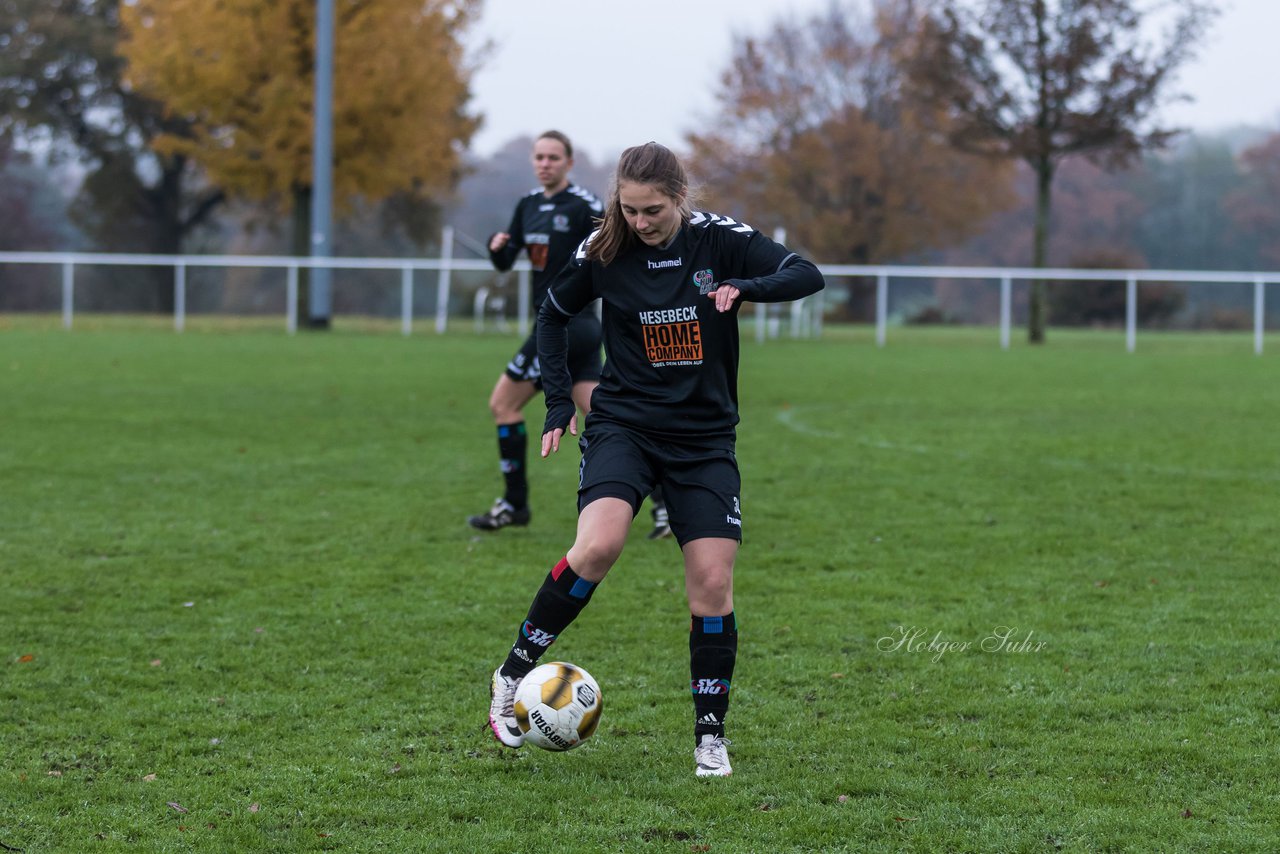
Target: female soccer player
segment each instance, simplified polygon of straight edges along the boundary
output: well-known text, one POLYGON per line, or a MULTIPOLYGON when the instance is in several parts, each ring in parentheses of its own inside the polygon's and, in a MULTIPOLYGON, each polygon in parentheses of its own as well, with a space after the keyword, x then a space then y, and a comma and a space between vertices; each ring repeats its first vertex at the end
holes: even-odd
MULTIPOLYGON (((548 129, 535 140, 531 159, 540 187, 519 199, 507 231, 494 233, 489 240, 490 260, 498 271, 510 270, 522 249, 527 252, 532 268, 532 305, 539 307, 552 280, 591 231, 603 205, 591 192, 571 182, 569 174, 574 162, 572 142, 563 132, 548 129)), ((506 490, 486 513, 469 516, 468 523, 479 530, 496 531, 509 525, 522 526, 530 524, 529 487, 526 470, 527 442, 522 409, 542 389, 535 328, 498 378, 488 401, 498 434, 498 452, 506 490)), ((593 312, 584 312, 570 326, 569 369, 573 379, 573 399, 585 411, 589 411, 591 396, 600 375, 601 328, 593 312)), ((670 534, 665 506, 659 489, 651 498, 654 527, 649 539, 660 539, 670 534)))
POLYGON ((547 410, 541 456, 556 452, 566 430, 577 436, 577 417, 567 359, 567 324, 596 298, 602 299, 606 361, 580 444, 583 454, 578 495, 579 516, 575 543, 544 579, 507 659, 492 675, 490 725, 501 744, 518 748, 523 740, 514 718, 513 698, 520 679, 581 611, 620 554, 640 503, 656 483, 664 488, 671 528, 683 553, 686 588, 691 613, 690 670, 694 709, 695 760, 697 776, 725 776, 732 772, 723 731, 738 643, 731 576, 743 529, 735 448, 739 343, 737 316, 741 301, 774 302, 796 299, 819 291, 825 284, 817 267, 742 222, 689 209, 686 172, 671 150, 652 142, 623 151, 601 225, 581 246, 555 281, 539 313, 538 340, 547 410))
MULTIPOLYGON (((549 285, 582 240, 592 232, 594 219, 602 212, 602 204, 592 193, 570 181, 569 174, 574 162, 572 144, 565 134, 549 129, 535 140, 531 159, 540 187, 519 199, 508 230, 491 235, 489 243, 490 260, 498 271, 510 270, 522 249, 528 253, 532 268, 532 305, 539 307, 549 285)), ((497 428, 499 456, 506 490, 487 512, 469 517, 468 523, 479 530, 494 531, 510 525, 523 526, 530 522, 529 487, 526 471, 526 434, 522 410, 542 387, 535 329, 500 374, 488 401, 497 428)), ((601 329, 593 313, 586 312, 571 325, 570 370, 573 376, 573 399, 586 411, 601 370, 600 353, 601 329)))

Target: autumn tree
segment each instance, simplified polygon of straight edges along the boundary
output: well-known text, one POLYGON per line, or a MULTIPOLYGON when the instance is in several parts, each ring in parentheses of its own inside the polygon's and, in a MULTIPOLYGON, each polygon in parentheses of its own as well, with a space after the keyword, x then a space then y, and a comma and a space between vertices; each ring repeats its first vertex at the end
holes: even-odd
MULTIPOLYGON (((1125 165, 1144 150, 1165 144, 1175 131, 1156 125, 1154 113, 1166 100, 1171 76, 1191 55, 1217 10, 1206 0, 1178 0, 1172 13, 1160 19, 1155 8, 1144 8, 1134 0, 927 0, 918 42, 910 63, 912 86, 924 100, 948 111, 954 120, 948 136, 959 150, 999 158, 1024 160, 1036 175, 1036 204, 1033 266, 1046 267, 1052 191, 1056 166, 1068 154, 1086 154, 1112 166, 1125 165), (1160 39, 1149 39, 1146 34, 1156 24, 1166 25, 1160 39)), ((1044 341, 1046 311, 1043 282, 1032 282, 1028 337, 1033 344, 1044 341)))
MULTIPOLYGON (((115 52, 120 38, 119 0, 5 0, 0 3, 0 137, 40 144, 55 161, 74 159, 86 168, 86 177, 72 210, 75 220, 97 248, 169 254, 181 252, 184 240, 205 223, 224 198, 218 189, 198 184, 198 175, 184 154, 151 152, 146 144, 160 134, 179 139, 189 131, 183 118, 167 113, 160 104, 123 85, 124 63, 115 52)), ((150 306, 172 311, 172 274, 159 268, 128 276, 148 282, 150 306)), ((123 290, 133 284, 121 278, 117 283, 123 290)))
POLYGON ((1224 200, 1224 208, 1230 219, 1241 231, 1258 240, 1260 258, 1272 267, 1280 267, 1280 133, 1274 133, 1258 144, 1243 151, 1239 159, 1245 176, 1245 182, 1224 200))
MULTIPOLYGON (((759 228, 785 226, 788 240, 827 263, 872 263, 889 261, 922 249, 946 245, 975 232, 990 213, 1011 201, 1007 167, 953 151, 946 143, 947 118, 941 111, 920 109, 906 98, 895 69, 910 20, 897 12, 898 4, 879 0, 868 5, 833 4, 824 12, 800 22, 777 21, 763 37, 736 37, 730 63, 720 79, 718 115, 708 124, 715 129, 690 136, 692 168, 708 195, 725 212, 737 211, 759 228)), ((863 318, 868 310, 866 285, 855 284, 850 293, 850 313, 863 318)))
MULTIPOLYGON (((121 10, 127 34, 123 52, 129 63, 128 78, 136 90, 160 101, 193 127, 190 135, 163 135, 154 142, 157 151, 192 158, 202 166, 212 183, 235 197, 267 202, 294 215, 293 253, 309 255, 314 85, 315 3, 311 0, 238 0, 216 4, 198 0, 137 0, 121 10)), ((334 201, 340 215, 359 201, 378 201, 399 195, 398 204, 409 211, 451 188, 460 174, 462 152, 479 123, 467 110, 471 70, 460 39, 479 12, 480 0, 338 0, 336 7, 333 106, 334 201)))

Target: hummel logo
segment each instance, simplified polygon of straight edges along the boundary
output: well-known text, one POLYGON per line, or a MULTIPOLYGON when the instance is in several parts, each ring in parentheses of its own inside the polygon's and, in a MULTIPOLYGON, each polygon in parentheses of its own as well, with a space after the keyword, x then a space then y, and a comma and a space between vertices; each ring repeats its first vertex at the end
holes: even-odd
POLYGON ((571 193, 581 198, 588 203, 592 210, 598 213, 603 211, 603 205, 601 201, 589 191, 575 185, 570 185, 569 190, 571 193))
POLYGON ((690 221, 690 225, 699 226, 706 224, 715 224, 726 227, 738 233, 748 234, 756 230, 752 226, 737 221, 732 218, 711 213, 695 211, 690 221))
POLYGON ((575 252, 575 260, 581 262, 586 260, 587 256, 587 248, 590 243, 599 233, 599 229, 596 229, 580 244, 575 252))

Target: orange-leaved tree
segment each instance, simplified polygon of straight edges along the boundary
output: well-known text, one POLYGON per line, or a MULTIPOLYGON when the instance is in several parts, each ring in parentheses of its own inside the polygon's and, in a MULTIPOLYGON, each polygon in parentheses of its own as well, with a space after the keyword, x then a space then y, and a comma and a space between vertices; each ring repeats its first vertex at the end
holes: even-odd
MULTIPOLYGON (((122 47, 131 84, 191 121, 192 137, 160 135, 153 144, 158 150, 187 155, 203 167, 210 181, 232 196, 269 202, 294 213, 294 252, 307 255, 311 188, 316 20, 314 0, 140 0, 120 6, 127 35, 122 47)), ((479 123, 468 111, 472 68, 461 39, 479 12, 480 0, 336 0, 333 103, 333 199, 340 214, 358 199, 376 201, 406 192, 424 200, 450 191, 460 174, 462 153, 479 123)))

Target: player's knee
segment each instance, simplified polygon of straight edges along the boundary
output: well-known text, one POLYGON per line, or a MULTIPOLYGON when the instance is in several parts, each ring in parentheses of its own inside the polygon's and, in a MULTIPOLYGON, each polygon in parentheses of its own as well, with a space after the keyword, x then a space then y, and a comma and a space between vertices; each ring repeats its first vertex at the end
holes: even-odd
POLYGON ((496 424, 511 424, 522 420, 521 409, 513 404, 505 395, 495 392, 489 400, 489 408, 496 424))
POLYGON ((618 537, 610 533, 599 532, 580 536, 568 553, 569 563, 580 576, 588 580, 597 581, 605 575, 621 554, 626 536, 618 537))
POLYGON ((690 601, 700 613, 713 614, 727 613, 722 610, 732 601, 732 566, 712 566, 694 569, 688 573, 687 584, 690 601))

